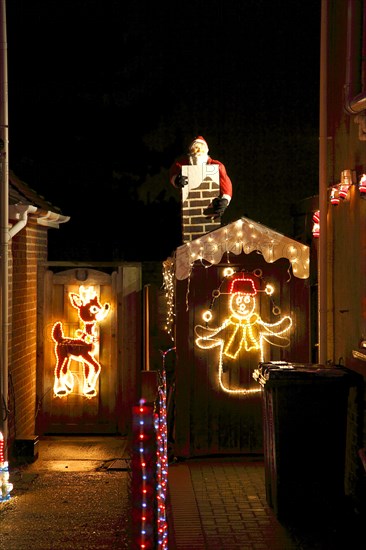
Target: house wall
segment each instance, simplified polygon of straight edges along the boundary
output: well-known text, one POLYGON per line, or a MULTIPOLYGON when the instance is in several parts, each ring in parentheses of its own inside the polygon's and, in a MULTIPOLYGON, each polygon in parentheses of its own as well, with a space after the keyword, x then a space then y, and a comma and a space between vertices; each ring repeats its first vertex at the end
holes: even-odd
MULTIPOLYGON (((361 197, 355 185, 351 187, 347 200, 329 210, 329 216, 332 244, 332 256, 329 257, 333 291, 330 297, 333 323, 331 338, 332 347, 329 351, 329 355, 335 363, 343 363, 352 357, 353 350, 358 350, 361 341, 366 335, 366 241, 364 236, 366 229, 366 200, 361 197)), ((365 363, 364 373, 366 376, 366 361, 365 363)))
POLYGON ((41 269, 40 264, 44 264, 47 258, 47 228, 36 224, 36 220, 30 218, 26 227, 11 239, 9 254, 9 384, 9 431, 10 447, 15 438, 34 435, 35 431, 36 404, 35 400, 36 390, 37 336, 37 282, 41 269))
MULTIPOLYGON (((361 48, 355 50, 351 60, 347 63, 347 40, 352 39, 347 34, 348 1, 330 3, 329 50, 328 104, 328 175, 329 187, 339 183, 342 171, 351 170, 353 182, 347 197, 336 206, 329 205, 328 227, 329 237, 328 249, 329 281, 328 287, 333 290, 329 297, 329 314, 332 321, 327 356, 336 362, 348 360, 352 355, 352 350, 357 349, 360 341, 366 333, 366 286, 365 282, 366 272, 365 250, 366 244, 364 236, 366 227, 366 202, 358 190, 358 183, 362 174, 366 173, 366 134, 362 135, 359 119, 366 116, 366 112, 355 114, 348 113, 345 108, 346 83, 350 72, 357 74, 354 85, 349 91, 350 95, 355 94, 366 93, 366 82, 361 79, 366 77, 365 68, 361 61, 361 48)), ((356 43, 361 41, 362 26, 366 19, 366 1, 354 1, 355 17, 358 24, 352 31, 352 38, 356 43)), ((366 39, 366 28, 362 32, 366 39)), ((366 375, 366 361, 363 370, 366 375)))
POLYGON ((327 358, 335 363, 340 363, 362 376, 358 394, 350 397, 348 414, 349 466, 347 474, 348 489, 353 496, 360 496, 358 506, 366 509, 366 464, 364 451, 366 447, 366 396, 365 392, 366 370, 366 353, 364 360, 354 358, 354 351, 366 352, 360 345, 366 337, 366 201, 359 191, 358 184, 361 176, 366 173, 366 110, 361 110, 360 105, 365 106, 365 98, 361 104, 359 99, 366 96, 366 0, 344 0, 337 2, 328 2, 329 15, 328 36, 328 79, 327 100, 328 148, 327 169, 329 190, 340 182, 341 174, 344 170, 351 170, 352 184, 346 198, 334 207, 328 200, 327 233, 327 296, 328 300, 327 325, 327 358), (350 99, 358 104, 358 113, 350 110, 350 99), (355 19, 352 28, 347 28, 351 13, 355 19))
MULTIPOLYGON (((327 362, 342 365, 359 375, 359 387, 350 393, 347 414, 347 452, 346 493, 359 498, 358 507, 366 510, 366 357, 366 347, 360 347, 362 341, 366 339, 366 198, 359 193, 358 184, 361 176, 366 171, 366 0, 340 0, 336 2, 328 1, 327 64, 326 116, 327 120, 327 212, 326 221, 320 219, 320 233, 326 222, 327 232, 327 362), (347 197, 337 205, 330 204, 331 187, 339 185, 344 170, 351 170, 352 182, 347 197), (354 20, 352 31, 348 32, 349 16, 353 12, 354 20), (364 354, 364 359, 354 357, 354 351, 364 354), (350 104, 357 106, 358 112, 351 113, 350 104)), ((295 239, 310 245, 312 362, 318 362, 318 326, 319 240, 312 236, 313 215, 319 208, 319 196, 312 196, 293 206, 295 239)))

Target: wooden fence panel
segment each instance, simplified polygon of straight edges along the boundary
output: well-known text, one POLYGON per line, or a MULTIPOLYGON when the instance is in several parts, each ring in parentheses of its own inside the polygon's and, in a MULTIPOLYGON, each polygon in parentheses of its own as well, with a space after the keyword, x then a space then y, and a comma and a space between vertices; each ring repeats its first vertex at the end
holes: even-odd
POLYGON ((45 275, 43 299, 39 305, 39 318, 42 319, 43 330, 38 332, 40 336, 39 346, 41 350, 37 372, 37 396, 38 400, 37 423, 39 433, 118 433, 118 424, 117 395, 119 391, 118 385, 120 381, 118 360, 119 356, 117 348, 120 345, 117 338, 118 308, 116 293, 118 273, 111 274, 91 269, 68 269, 57 273, 48 270, 45 275), (84 324, 80 321, 78 309, 72 306, 69 295, 72 292, 79 295, 81 286, 92 287, 101 305, 110 304, 110 308, 104 319, 95 326, 97 339, 93 353, 101 367, 96 386, 97 395, 88 397, 83 393, 84 371, 82 363, 74 360, 69 364, 74 381, 74 386, 71 392, 61 397, 54 394, 55 344, 51 335, 53 325, 57 321, 61 321, 64 335, 75 339, 77 330, 81 330, 84 324))

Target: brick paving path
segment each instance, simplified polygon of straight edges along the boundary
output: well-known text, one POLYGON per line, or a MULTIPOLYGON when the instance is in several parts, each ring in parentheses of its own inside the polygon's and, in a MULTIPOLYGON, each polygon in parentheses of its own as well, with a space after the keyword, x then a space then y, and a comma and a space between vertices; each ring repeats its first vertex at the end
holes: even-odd
POLYGON ((247 461, 241 459, 200 459, 169 465, 169 491, 173 521, 169 550, 296 550, 299 546, 295 544, 287 530, 279 523, 266 501, 263 462, 247 461))

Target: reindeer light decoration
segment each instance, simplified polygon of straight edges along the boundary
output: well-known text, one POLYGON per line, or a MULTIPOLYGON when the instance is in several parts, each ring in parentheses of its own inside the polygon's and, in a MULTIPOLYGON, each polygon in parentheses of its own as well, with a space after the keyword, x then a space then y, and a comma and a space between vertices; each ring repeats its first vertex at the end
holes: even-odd
POLYGON ((96 324, 106 318, 110 310, 110 304, 106 303, 102 305, 92 287, 86 287, 80 286, 79 290, 80 294, 69 292, 69 298, 72 305, 78 311, 78 315, 82 328, 77 330, 74 338, 65 336, 62 323, 59 321, 54 324, 52 330, 52 338, 55 343, 55 349, 56 364, 54 372, 54 394, 59 397, 66 396, 74 390, 74 376, 71 371, 70 366, 72 359, 83 364, 83 395, 90 398, 96 395, 96 385, 101 369, 101 365, 95 356, 98 339, 96 331, 96 324))

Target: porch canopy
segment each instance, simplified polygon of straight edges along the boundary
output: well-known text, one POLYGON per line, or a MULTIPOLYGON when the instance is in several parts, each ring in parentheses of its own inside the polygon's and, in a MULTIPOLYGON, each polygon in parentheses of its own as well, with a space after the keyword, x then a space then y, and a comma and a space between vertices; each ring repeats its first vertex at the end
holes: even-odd
POLYGON ((177 248, 175 258, 175 275, 178 280, 188 279, 195 261, 201 261, 203 265, 217 264, 224 260, 225 254, 231 253, 238 255, 243 252, 247 254, 256 251, 262 254, 267 263, 272 263, 281 258, 287 258, 291 266, 293 275, 301 279, 309 278, 309 247, 283 235, 259 223, 244 217, 225 226, 204 235, 177 248))

